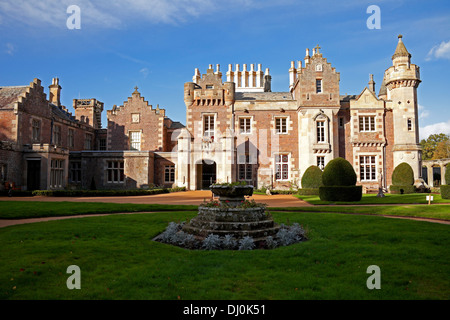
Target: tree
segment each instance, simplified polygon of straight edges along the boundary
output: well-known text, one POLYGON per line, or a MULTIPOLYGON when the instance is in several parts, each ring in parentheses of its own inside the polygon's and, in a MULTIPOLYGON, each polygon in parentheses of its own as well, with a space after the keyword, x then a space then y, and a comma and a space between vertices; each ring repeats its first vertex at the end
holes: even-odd
POLYGON ((439 159, 443 159, 450 158, 450 140, 445 140, 438 143, 435 151, 432 158, 434 160, 439 159))
POLYGON ((439 133, 441 134, 431 134, 426 140, 424 139, 421 140, 420 144, 422 148, 422 159, 425 160, 429 160, 433 159, 434 154, 437 149, 439 143, 443 141, 447 141, 450 140, 450 136, 443 133, 439 133))

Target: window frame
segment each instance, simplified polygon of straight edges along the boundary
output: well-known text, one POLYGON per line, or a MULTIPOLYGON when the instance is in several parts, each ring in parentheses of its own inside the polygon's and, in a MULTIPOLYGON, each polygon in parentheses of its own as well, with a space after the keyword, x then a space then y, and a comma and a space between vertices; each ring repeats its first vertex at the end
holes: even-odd
POLYGON ((175 183, 175 165, 165 165, 164 168, 164 183, 175 183), (169 179, 166 178, 168 177, 169 179))
POLYGON ((61 146, 61 129, 62 129, 60 125, 56 125, 56 123, 53 127, 53 135, 52 139, 53 145, 57 146, 61 146))
POLYGON ((316 94, 324 93, 323 92, 323 79, 316 79, 316 85, 315 83, 316 90, 316 94))
POLYGON ((290 155, 286 153, 280 153, 275 155, 274 163, 275 165, 275 181, 289 181, 290 158, 290 155))
POLYGON ((142 131, 140 130, 131 130, 128 132, 129 140, 129 149, 135 151, 141 151, 142 141, 142 131), (134 136, 134 134, 137 134, 137 136, 134 136), (138 137, 137 141, 136 138, 136 137, 138 137), (137 146, 139 147, 134 147, 137 146))
POLYGON ((239 117, 239 133, 242 134, 251 134, 252 132, 252 117, 239 117), (244 121, 243 126, 242 125, 242 121, 244 121), (244 126, 244 131, 243 129, 244 126))
POLYGON ((41 140, 41 127, 42 121, 37 119, 32 119, 32 141, 35 142, 39 143, 41 140), (36 124, 38 125, 35 125, 36 124))
POLYGON ((361 155, 359 156, 360 176, 360 181, 363 182, 372 182, 377 181, 377 172, 376 155, 361 155), (370 158, 369 162, 367 162, 368 157, 369 158, 370 158), (366 178, 369 177, 369 179, 366 178))
POLYGON ((64 168, 65 160, 63 159, 57 158, 53 158, 51 159, 50 160, 50 173, 49 186, 51 189, 62 188, 64 185, 64 168))
POLYGON ((120 160, 107 160, 106 167, 106 179, 107 183, 117 184, 120 183, 125 183, 124 166, 124 161, 120 160))
POLYGON ((216 120, 216 115, 214 114, 203 114, 202 121, 203 137, 205 138, 214 139, 215 134, 216 120), (212 125, 212 130, 211 128, 212 125))
POLYGON ((376 132, 376 116, 374 115, 360 115, 359 118, 359 132, 376 132), (369 120, 367 123, 367 119, 369 120))
POLYGON ((275 128, 274 126, 275 132, 275 134, 288 134, 289 132, 288 123, 289 117, 285 116, 275 116, 274 118, 275 128), (278 126, 278 121, 280 121, 280 123, 278 126), (283 132, 283 126, 285 130, 283 132), (282 122, 284 122, 284 126, 283 124, 282 122))

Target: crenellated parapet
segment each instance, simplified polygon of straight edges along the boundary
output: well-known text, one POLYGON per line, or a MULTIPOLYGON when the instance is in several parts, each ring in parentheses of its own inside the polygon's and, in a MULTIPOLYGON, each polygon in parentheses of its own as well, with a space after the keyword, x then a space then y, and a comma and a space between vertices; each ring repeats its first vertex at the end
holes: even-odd
POLYGON ((195 69, 195 73, 193 78, 194 82, 187 82, 184 86, 184 99, 186 107, 195 106, 226 106, 228 107, 234 103, 235 97, 235 84, 232 82, 228 82, 222 83, 222 75, 220 72, 219 65, 218 65, 215 73, 210 64, 206 74, 203 74, 200 78, 200 73, 198 69, 195 69))

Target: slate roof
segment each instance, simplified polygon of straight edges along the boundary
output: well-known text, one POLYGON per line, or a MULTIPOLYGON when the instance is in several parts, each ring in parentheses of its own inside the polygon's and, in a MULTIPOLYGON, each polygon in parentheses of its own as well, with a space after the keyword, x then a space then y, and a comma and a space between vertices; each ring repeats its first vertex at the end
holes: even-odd
POLYGON ((290 101, 294 101, 290 92, 236 92, 235 95, 235 100, 238 101, 290 101))
POLYGON ((172 123, 170 127, 170 129, 178 129, 185 128, 185 127, 181 122, 176 121, 172 122, 172 123))
POLYGON ((19 97, 25 92, 28 86, 13 86, 9 87, 0 87, 0 109, 9 109, 14 107, 14 103, 18 101, 19 97))

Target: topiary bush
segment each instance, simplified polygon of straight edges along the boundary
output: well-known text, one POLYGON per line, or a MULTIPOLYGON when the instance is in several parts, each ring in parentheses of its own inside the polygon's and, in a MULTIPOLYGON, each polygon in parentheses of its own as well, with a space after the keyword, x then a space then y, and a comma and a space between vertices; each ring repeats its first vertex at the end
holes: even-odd
POLYGON ((446 185, 441 185, 440 190, 441 195, 442 199, 450 199, 450 165, 447 165, 446 168, 445 177, 446 185))
POLYGON ((314 165, 310 166, 310 168, 309 166, 303 175, 301 181, 302 188, 308 188, 317 189, 321 186, 323 185, 322 180, 322 170, 318 167, 314 165))
POLYGON ((398 186, 413 185, 414 183, 414 174, 413 170, 409 164, 404 162, 398 165, 394 170, 392 176, 392 185, 398 186))
POLYGON ((362 197, 362 186, 356 186, 357 177, 352 165, 351 165, 349 161, 339 157, 334 159, 327 164, 323 171, 322 178, 323 186, 319 186, 319 196, 322 201, 360 201, 362 197))
POLYGON ((353 167, 350 162, 343 158, 339 157, 330 161, 326 166, 322 174, 322 181, 324 186, 354 186, 357 181, 357 177, 353 167))
POLYGON ((309 167, 308 167, 304 174, 303 175, 301 180, 301 184, 302 188, 298 190, 297 194, 304 195, 317 195, 319 194, 319 190, 318 188, 323 185, 322 180, 322 170, 318 167, 313 165, 309 167))
POLYGON ((407 163, 403 162, 398 165, 394 170, 392 176, 392 184, 389 188, 390 193, 395 194, 400 194, 415 193, 415 187, 413 186, 414 182, 414 173, 412 167, 407 163))

